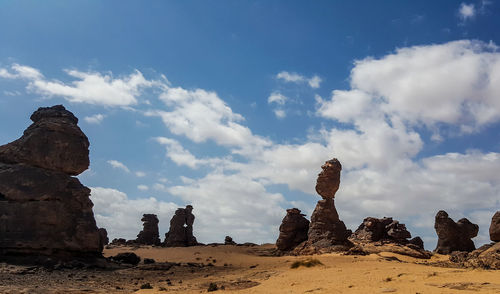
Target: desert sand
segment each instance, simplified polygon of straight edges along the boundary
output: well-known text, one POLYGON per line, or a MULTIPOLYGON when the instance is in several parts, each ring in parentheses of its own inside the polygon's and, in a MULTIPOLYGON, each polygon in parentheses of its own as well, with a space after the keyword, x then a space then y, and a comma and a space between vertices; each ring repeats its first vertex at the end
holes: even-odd
POLYGON ((266 245, 250 247, 242 246, 222 245, 169 248, 144 246, 138 247, 118 247, 104 250, 104 255, 109 257, 121 252, 134 252, 142 258, 153 258, 156 262, 154 266, 146 265, 111 271, 91 269, 72 269, 50 270, 36 267, 16 266, 1 264, 0 269, 0 293, 195 293, 207 293, 210 283, 215 283, 219 289, 217 292, 232 293, 414 293, 500 293, 500 271, 443 267, 449 257, 437 254, 428 260, 417 259, 392 253, 382 253, 363 256, 350 256, 337 253, 309 256, 269 256, 275 245, 266 245), (322 264, 311 267, 290 268, 295 261, 307 260, 311 258, 319 260, 322 264), (162 267, 162 262, 173 262, 179 265, 162 267), (148 282, 153 289, 139 289, 148 282))

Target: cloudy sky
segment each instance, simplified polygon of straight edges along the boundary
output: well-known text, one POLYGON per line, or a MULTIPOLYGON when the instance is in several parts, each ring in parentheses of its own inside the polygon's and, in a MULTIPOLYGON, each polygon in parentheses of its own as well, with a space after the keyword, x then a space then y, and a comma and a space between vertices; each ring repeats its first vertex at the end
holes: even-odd
POLYGON ((0 145, 15 140, 30 123, 29 115, 40 106, 63 104, 80 118, 79 125, 91 141, 91 168, 77 177, 90 188, 97 224, 108 229, 110 237, 134 238, 141 228, 140 215, 153 212, 160 217, 160 232, 163 237, 175 209, 191 203, 194 207, 196 236, 200 242, 221 242, 226 234, 241 242, 274 242, 286 208, 299 207, 309 218, 319 197, 313 189, 322 163, 336 156, 343 165, 341 185, 336 197, 337 210, 349 228, 355 230, 366 216, 391 216, 406 224, 413 236, 422 235, 428 249, 434 249, 436 238, 433 226, 435 212, 444 208, 456 221, 464 216, 481 226, 476 245, 488 242, 488 228, 491 217, 500 205, 500 4, 490 1, 150 1, 0 1, 0 145))

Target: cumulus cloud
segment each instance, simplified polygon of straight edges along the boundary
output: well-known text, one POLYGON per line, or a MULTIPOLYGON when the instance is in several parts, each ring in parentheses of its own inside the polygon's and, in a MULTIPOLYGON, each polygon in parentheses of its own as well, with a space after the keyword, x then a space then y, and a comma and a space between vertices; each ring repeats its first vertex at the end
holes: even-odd
POLYGON ((459 11, 459 15, 461 19, 465 21, 465 20, 473 18, 476 14, 475 4, 471 4, 461 3, 460 6, 459 11))
POLYGON ((103 74, 96 72, 84 72, 76 70, 65 70, 66 74, 75 79, 74 81, 67 83, 55 79, 49 80, 37 69, 27 66, 14 64, 10 67, 10 71, 4 68, 0 68, 0 77, 12 79, 24 79, 28 81, 28 89, 36 93, 50 97, 57 96, 62 97, 71 102, 92 104, 110 106, 127 106, 134 105, 138 103, 137 97, 141 94, 141 89, 159 85, 159 81, 150 81, 144 78, 141 72, 137 70, 128 76, 119 78, 115 78, 110 74, 103 74))
POLYGON ((145 177, 147 174, 145 172, 141 171, 136 171, 135 174, 137 177, 145 177))
POLYGON ((304 76, 297 73, 291 73, 286 71, 282 71, 276 75, 276 78, 284 81, 298 84, 307 83, 311 88, 316 89, 320 87, 320 82, 321 84, 322 80, 319 76, 315 75, 310 78, 308 78, 304 76))
POLYGON ((105 116, 101 114, 94 114, 96 115, 88 116, 84 117, 84 121, 85 121, 90 124, 100 124, 104 118, 105 116))
POLYGON ((192 90, 188 90, 181 88, 167 88, 159 97, 171 111, 154 110, 144 113, 148 116, 159 116, 172 133, 179 135, 183 135, 198 143, 204 142, 208 140, 212 140, 221 145, 245 147, 250 146, 264 146, 269 144, 269 141, 264 138, 254 135, 248 127, 242 125, 240 122, 244 120, 240 114, 234 113, 230 107, 214 92, 210 92, 200 89, 192 90))
POLYGON ((145 213, 152 213, 157 215, 160 221, 159 225, 160 229, 160 236, 163 236, 168 229, 170 219, 173 215, 178 205, 174 203, 162 201, 152 197, 148 198, 129 199, 127 194, 115 189, 99 187, 91 187, 91 199, 94 204, 94 214, 98 227, 104 227, 107 231, 110 239, 117 238, 135 239, 137 235, 142 229, 142 223, 140 220, 145 213))
POLYGON ((275 104, 278 106, 273 110, 276 116, 276 117, 281 119, 286 117, 286 113, 284 109, 282 107, 284 106, 288 99, 287 97, 278 92, 273 92, 268 98, 268 104, 275 104))
POLYGON ((107 163, 111 165, 113 168, 120 169, 128 173, 130 172, 129 168, 126 165, 119 161, 115 160, 108 160, 107 163))
POLYGON ((138 184, 137 189, 143 191, 148 191, 149 189, 150 188, 146 185, 139 185, 138 184))

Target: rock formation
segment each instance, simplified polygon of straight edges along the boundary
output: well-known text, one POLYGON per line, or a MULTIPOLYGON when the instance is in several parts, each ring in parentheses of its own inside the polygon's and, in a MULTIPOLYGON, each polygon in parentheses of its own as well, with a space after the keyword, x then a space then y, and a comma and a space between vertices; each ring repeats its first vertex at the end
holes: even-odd
POLYGON ((286 251, 293 249, 308 238, 309 222, 304 216, 299 209, 295 208, 287 209, 287 215, 283 218, 282 223, 279 228, 280 233, 278 238, 276 242, 276 245, 279 250, 286 251))
POLYGON ((435 218, 435 229, 438 236, 438 241, 437 246, 434 252, 442 254, 449 254, 454 251, 463 251, 470 252, 475 250, 475 245, 471 239, 477 236, 479 228, 478 225, 471 223, 467 218, 463 218, 456 222, 451 219, 446 212, 441 210, 437 214, 435 218))
POLYGON ((339 161, 335 158, 327 161, 321 166, 322 170, 317 179, 316 188, 317 193, 324 199, 318 201, 317 205, 312 215, 308 233, 308 240, 296 248, 299 253, 305 253, 323 252, 339 250, 343 250, 353 245, 346 239, 350 236, 351 231, 346 229, 345 224, 340 220, 334 204, 334 198, 335 194, 339 188, 340 182, 340 174, 342 167, 339 161))
POLYGON ((77 125, 78 119, 61 105, 45 108, 39 108, 31 117, 33 124, 26 129, 22 137, 15 141, 0 147, 0 255, 6 258, 13 255, 20 256, 45 256, 67 258, 78 256, 100 256, 104 242, 96 225, 92 209, 93 205, 90 199, 90 189, 82 185, 79 180, 71 175, 76 175, 88 168, 89 162, 88 153, 89 141, 77 125))
POLYGON ((237 245, 236 241, 235 243, 234 240, 231 238, 233 237, 227 236, 225 236, 224 245, 237 245))
POLYGON ((192 213, 193 208, 191 205, 187 205, 186 208, 178 208, 175 213, 170 222, 170 227, 169 231, 165 235, 165 239, 164 246, 169 247, 181 247, 194 246, 198 244, 196 239, 193 235, 193 225, 195 217, 192 213))
POLYGON ((161 242, 159 236, 159 231, 158 226, 159 220, 155 214, 144 214, 141 220, 143 223, 143 230, 137 235, 136 243, 140 244, 149 245, 159 245, 161 242))
POLYGON ((500 242, 500 211, 497 211, 492 218, 491 223, 489 230, 490 239, 495 242, 500 242))
MULTIPOLYGON (((409 243, 408 238, 411 238, 411 235, 404 224, 400 224, 398 221, 394 220, 390 217, 385 217, 381 219, 376 218, 372 217, 367 217, 354 233, 351 238, 360 242, 374 242, 382 240, 385 240, 396 243, 405 244, 409 243)), ((414 241, 418 242, 417 240, 414 241)))
POLYGON ((98 230, 100 235, 101 247, 105 247, 104 246, 109 244, 109 239, 107 234, 107 230, 104 228, 99 228, 98 230))

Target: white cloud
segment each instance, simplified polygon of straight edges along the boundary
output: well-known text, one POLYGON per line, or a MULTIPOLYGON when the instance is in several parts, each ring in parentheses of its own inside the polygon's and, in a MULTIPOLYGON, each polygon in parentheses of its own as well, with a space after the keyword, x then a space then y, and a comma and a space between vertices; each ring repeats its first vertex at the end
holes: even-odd
POLYGON ((163 111, 159 110, 149 111, 145 113, 148 116, 160 116, 165 124, 171 132, 177 135, 184 135, 196 143, 200 143, 209 140, 213 140, 218 144, 229 146, 237 146, 241 147, 252 146, 264 146, 269 144, 269 141, 253 134, 249 128, 238 123, 244 119, 240 114, 234 113, 228 105, 213 92, 208 92, 201 89, 191 90, 187 90, 180 88, 168 88, 160 95, 160 99, 173 111, 163 111))
POLYGON ((105 116, 101 114, 94 114, 96 115, 88 116, 84 117, 84 119, 87 123, 92 124, 100 124, 104 118, 105 116))
POLYGON ((275 109, 274 112, 277 118, 282 119, 286 117, 286 112, 282 109, 275 109))
POLYGON ((175 203, 160 201, 153 197, 136 199, 129 199, 127 195, 119 190, 100 187, 91 187, 91 199, 94 204, 94 214, 98 227, 105 227, 111 240, 115 238, 135 239, 137 235, 142 229, 142 223, 140 220, 143 214, 150 213, 157 214, 160 221, 159 225, 160 229, 160 237, 163 241, 165 232, 169 230, 169 222, 175 211, 179 206, 175 203))
POLYGON ((282 80, 286 82, 297 83, 295 84, 307 83, 311 88, 316 89, 320 87, 320 82, 321 84, 322 80, 319 76, 315 75, 310 78, 308 78, 304 76, 297 73, 291 73, 286 71, 282 71, 276 75, 276 78, 282 80))
POLYGON ((476 13, 475 5, 474 4, 470 4, 462 3, 460 5, 459 11, 459 15, 462 20, 466 20, 474 17, 476 13))
POLYGON ((148 191, 149 189, 150 188, 146 185, 139 185, 138 184, 137 189, 143 191, 148 191))
POLYGON ((288 99, 287 97, 278 92, 273 92, 268 98, 268 104, 275 103, 279 105, 284 105, 288 99))
POLYGON ((123 163, 116 160, 108 160, 107 163, 111 165, 113 168, 120 169, 128 173, 130 172, 129 168, 124 164, 123 163))
POLYGON ((145 177, 147 174, 145 172, 141 171, 137 171, 136 173, 135 171, 135 175, 138 177, 145 177))
POLYGON ((115 78, 110 74, 103 74, 95 72, 83 72, 76 70, 65 70, 66 73, 75 80, 70 83, 66 83, 59 80, 49 80, 44 77, 39 70, 31 67, 17 64, 11 66, 12 73, 4 68, 0 68, 0 77, 12 79, 24 79, 29 80, 28 89, 35 92, 49 97, 56 96, 60 96, 71 102, 80 103, 85 103, 109 106, 127 106, 134 105, 138 103, 137 97, 141 95, 141 89, 156 86, 161 87, 167 80, 161 82, 157 81, 150 81, 144 78, 141 72, 137 70, 128 76, 120 78, 115 78))

